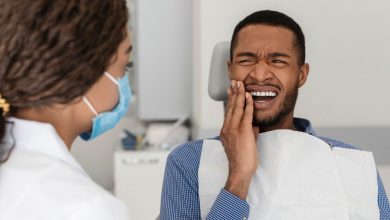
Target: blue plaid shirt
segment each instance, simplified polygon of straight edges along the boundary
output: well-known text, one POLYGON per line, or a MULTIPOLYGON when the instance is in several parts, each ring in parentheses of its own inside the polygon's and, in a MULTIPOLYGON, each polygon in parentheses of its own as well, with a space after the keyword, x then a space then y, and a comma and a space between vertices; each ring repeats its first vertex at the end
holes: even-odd
MULTIPOLYGON (((169 156, 167 161, 163 186, 161 202, 160 219, 165 220, 201 219, 198 189, 198 173, 203 141, 199 140, 178 146, 169 156)), ((248 203, 225 190, 221 189, 218 196, 209 213, 207 219, 235 219, 240 220, 247 219, 249 215, 250 207, 248 203)), ((295 118, 294 124, 298 130, 310 134, 319 138, 326 142, 332 147, 339 147, 353 149, 357 149, 350 145, 331 139, 317 136, 308 120, 295 118)), ((380 211, 380 220, 390 220, 390 205, 381 179, 378 173, 378 204, 380 211)))

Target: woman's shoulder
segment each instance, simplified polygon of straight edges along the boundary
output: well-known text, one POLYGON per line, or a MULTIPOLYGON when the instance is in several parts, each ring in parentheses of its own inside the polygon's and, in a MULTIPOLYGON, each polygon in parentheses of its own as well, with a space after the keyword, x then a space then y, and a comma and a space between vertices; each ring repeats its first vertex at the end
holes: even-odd
POLYGON ((64 164, 60 164, 48 175, 40 181, 42 185, 40 188, 41 193, 46 195, 51 201, 66 212, 68 210, 72 210, 72 219, 128 219, 127 207, 124 203, 115 197, 105 189, 93 181, 85 172, 81 171, 74 167, 64 164))
MULTIPOLYGON (((79 167, 70 164, 66 161, 57 160, 42 154, 26 154, 15 151, 8 161, 0 167, 4 178, 0 187, 9 192, 8 197, 13 198, 12 206, 18 207, 19 211, 26 210, 31 210, 33 216, 51 215, 52 210, 56 210, 56 215, 51 219, 113 219, 106 216, 118 216, 114 219, 127 219, 127 209, 123 202, 116 198, 109 192, 96 183, 79 167)), ((12 205, 0 202, 0 207, 5 205, 2 209, 12 205)), ((12 210, 7 210, 12 213, 12 210)))

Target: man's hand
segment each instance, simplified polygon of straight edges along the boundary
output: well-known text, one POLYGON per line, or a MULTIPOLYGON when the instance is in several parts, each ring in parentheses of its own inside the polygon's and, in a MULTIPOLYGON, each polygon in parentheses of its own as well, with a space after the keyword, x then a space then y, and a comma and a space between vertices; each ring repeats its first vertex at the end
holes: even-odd
POLYGON ((244 200, 246 199, 250 183, 258 165, 258 157, 256 145, 256 140, 259 133, 259 127, 252 127, 253 113, 253 100, 251 95, 245 91, 243 82, 231 80, 231 86, 228 90, 228 102, 223 125, 220 136, 229 162, 229 173, 225 188, 228 191, 244 200))

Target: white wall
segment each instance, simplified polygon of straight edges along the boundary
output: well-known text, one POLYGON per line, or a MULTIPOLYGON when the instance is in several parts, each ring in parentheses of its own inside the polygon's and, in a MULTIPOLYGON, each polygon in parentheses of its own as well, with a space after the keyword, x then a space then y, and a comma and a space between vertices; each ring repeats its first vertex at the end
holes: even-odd
POLYGON ((244 1, 234 0, 198 0, 193 2, 194 14, 194 112, 195 137, 200 137, 217 134, 223 120, 222 109, 222 104, 213 101, 208 97, 207 88, 209 67, 212 50, 217 42, 230 40, 235 25, 246 16, 255 11, 266 9, 279 10, 294 18, 302 27, 307 39, 307 61, 312 66, 306 86, 301 90, 295 115, 308 118, 318 127, 361 126, 390 126, 390 99, 386 98, 390 91, 390 64, 389 59, 390 43, 389 14, 390 2, 385 0, 369 1, 343 0, 322 0, 318 1, 300 0, 289 1, 277 0, 248 0, 244 1))

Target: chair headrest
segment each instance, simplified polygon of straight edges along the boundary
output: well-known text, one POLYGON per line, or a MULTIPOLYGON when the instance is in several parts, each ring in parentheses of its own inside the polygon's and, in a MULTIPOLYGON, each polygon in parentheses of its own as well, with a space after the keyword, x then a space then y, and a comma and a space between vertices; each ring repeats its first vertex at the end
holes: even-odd
POLYGON ((230 80, 228 74, 228 62, 230 58, 230 42, 218 42, 214 48, 211 61, 208 86, 208 91, 209 95, 213 100, 218 101, 227 101, 227 89, 230 84, 230 80))

